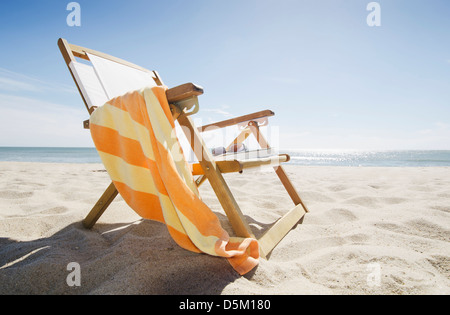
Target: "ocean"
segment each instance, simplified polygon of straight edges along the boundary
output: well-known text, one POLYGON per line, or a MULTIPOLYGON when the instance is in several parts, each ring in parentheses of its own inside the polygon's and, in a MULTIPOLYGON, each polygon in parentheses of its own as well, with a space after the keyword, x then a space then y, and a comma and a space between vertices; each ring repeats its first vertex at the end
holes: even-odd
MULTIPOLYGON (((349 150, 284 150, 280 153, 288 153, 291 157, 291 161, 287 164, 310 166, 343 166, 366 167, 423 167, 450 166, 450 150, 403 150, 371 151, 349 150)), ((31 162, 58 163, 101 163, 100 158, 95 148, 46 148, 8 147, 0 147, 0 161, 31 162)))

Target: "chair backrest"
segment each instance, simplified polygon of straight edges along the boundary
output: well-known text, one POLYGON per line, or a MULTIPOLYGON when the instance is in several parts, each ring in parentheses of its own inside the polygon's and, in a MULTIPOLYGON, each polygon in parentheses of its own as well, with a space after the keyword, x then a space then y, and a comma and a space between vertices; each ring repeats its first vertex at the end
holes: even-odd
MULTIPOLYGON (((65 39, 59 39, 58 45, 68 67, 79 90, 82 98, 90 114, 97 108, 105 104, 108 100, 134 90, 140 89, 147 86, 164 85, 156 71, 151 71, 121 59, 87 48, 70 44, 65 39), (84 62, 79 62, 76 57, 82 59, 84 62)), ((196 159, 184 134, 176 122, 176 132, 180 140, 187 161, 193 162, 196 159)))
POLYGON ((155 71, 151 71, 121 59, 99 52, 83 47, 70 44, 65 39, 59 39, 58 44, 68 67, 80 92, 89 113, 93 112, 95 108, 101 106, 111 99, 124 94, 128 92, 150 86, 155 86, 163 84, 158 75, 155 71), (75 57, 88 61, 91 64, 79 62, 75 57))
POLYGON ((109 99, 123 95, 129 92, 149 86, 158 86, 153 78, 154 76, 152 72, 140 70, 111 60, 88 53, 87 54, 93 65, 95 72, 105 91, 109 99))
POLYGON ((101 106, 107 102, 109 98, 98 77, 95 72, 93 67, 85 64, 73 61, 68 65, 81 92, 84 98, 89 111, 93 108, 101 106))

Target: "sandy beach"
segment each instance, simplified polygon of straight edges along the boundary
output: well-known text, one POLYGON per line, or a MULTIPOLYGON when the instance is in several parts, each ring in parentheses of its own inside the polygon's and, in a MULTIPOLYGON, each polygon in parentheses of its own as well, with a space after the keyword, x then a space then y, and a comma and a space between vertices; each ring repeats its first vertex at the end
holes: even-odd
MULTIPOLYGON (((84 229, 80 223, 110 182, 102 164, 59 164, 0 162, 0 294, 298 294, 450 294, 450 168, 307 167, 286 165, 287 171, 311 212, 306 215, 303 224, 297 226, 254 271, 241 278, 224 259, 188 252, 175 244, 164 225, 140 219, 119 196, 91 231, 84 229), (66 280, 70 272, 66 268, 73 261, 81 266, 81 287, 69 287, 66 280)), ((293 205, 271 168, 225 176, 256 236, 293 205)), ((200 190, 204 200, 218 216, 227 230, 232 231, 210 186, 206 183, 200 190)))

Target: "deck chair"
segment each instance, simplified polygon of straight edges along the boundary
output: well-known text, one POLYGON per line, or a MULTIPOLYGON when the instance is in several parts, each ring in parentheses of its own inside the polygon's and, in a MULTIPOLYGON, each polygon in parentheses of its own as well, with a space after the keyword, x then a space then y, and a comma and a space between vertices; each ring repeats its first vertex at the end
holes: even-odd
MULTIPOLYGON (((242 126, 241 132, 230 145, 243 142, 250 134, 254 136, 262 149, 270 149, 270 145, 264 137, 260 130, 260 125, 266 123, 268 117, 274 116, 273 111, 267 110, 196 128, 190 115, 195 114, 199 108, 198 96, 203 95, 203 89, 195 84, 188 83, 167 90, 166 94, 174 119, 178 121, 183 130, 198 161, 192 168, 194 176, 198 176, 195 181, 198 187, 206 180, 208 180, 227 216, 236 236, 241 237, 255 237, 223 176, 224 173, 242 172, 250 168, 266 165, 273 167, 295 206, 276 222, 258 239, 261 257, 266 257, 273 249, 287 234, 294 227, 301 221, 308 210, 287 175, 280 163, 288 162, 290 158, 285 154, 253 158, 244 160, 227 158, 221 159, 214 157, 202 138, 202 133, 212 129, 223 128, 238 124, 242 126)), ((64 39, 59 39, 58 45, 83 101, 90 115, 110 99, 147 86, 159 86, 164 85, 159 74, 118 58, 90 49, 71 44, 64 39)), ((88 229, 92 227, 119 193, 112 182, 83 221, 83 225, 88 229)), ((89 129, 89 121, 84 121, 84 128, 89 129)))

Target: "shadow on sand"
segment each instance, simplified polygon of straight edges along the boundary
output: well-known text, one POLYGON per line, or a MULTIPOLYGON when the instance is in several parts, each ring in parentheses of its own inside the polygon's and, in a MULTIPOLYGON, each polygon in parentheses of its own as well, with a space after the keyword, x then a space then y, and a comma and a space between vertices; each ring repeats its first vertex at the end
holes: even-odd
MULTIPOLYGON (((167 294, 186 295, 209 294, 213 295, 220 294, 226 286, 240 278, 225 259, 202 254, 192 253, 181 248, 173 241, 164 224, 146 220, 140 220, 127 224, 97 224, 93 230, 86 230, 80 222, 69 225, 49 237, 28 241, 18 241, 7 238, 0 238, 0 294, 167 294), (66 280, 73 270, 67 268, 70 262, 77 262, 80 266, 81 287, 70 287, 66 280)), ((247 217, 250 224, 255 224, 263 229, 268 227, 247 217)), ((254 270, 245 276, 248 281, 254 276, 254 270)))

